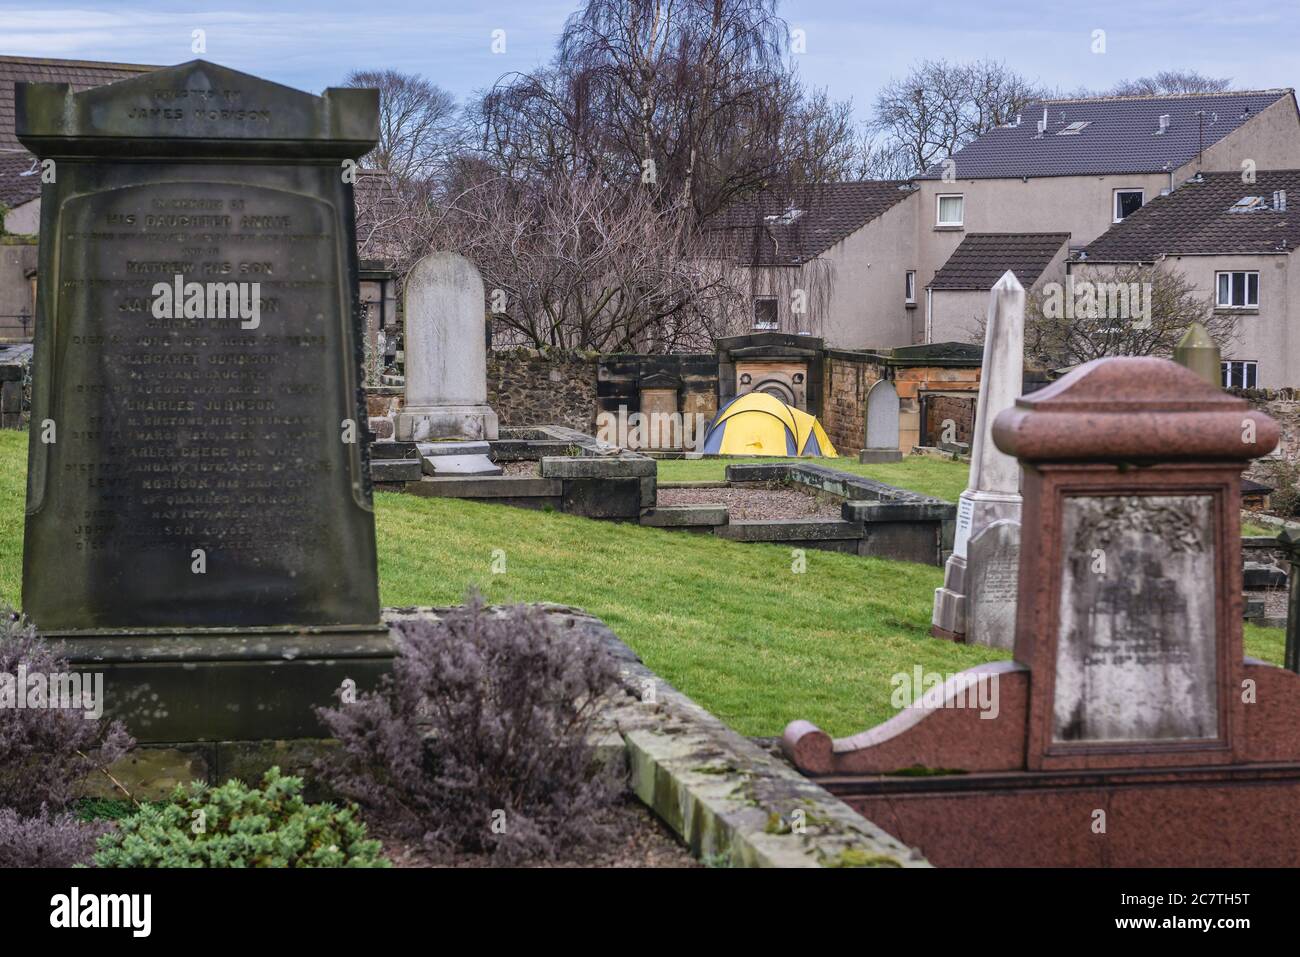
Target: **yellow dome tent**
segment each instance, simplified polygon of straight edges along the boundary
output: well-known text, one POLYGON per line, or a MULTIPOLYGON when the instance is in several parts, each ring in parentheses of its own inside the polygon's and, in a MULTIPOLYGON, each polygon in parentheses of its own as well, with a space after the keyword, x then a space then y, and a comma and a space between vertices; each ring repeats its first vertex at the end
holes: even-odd
POLYGON ((782 457, 807 456, 839 457, 825 432, 815 416, 786 404, 772 395, 761 392, 750 392, 732 399, 718 414, 706 433, 703 450, 705 454, 756 455, 782 457))

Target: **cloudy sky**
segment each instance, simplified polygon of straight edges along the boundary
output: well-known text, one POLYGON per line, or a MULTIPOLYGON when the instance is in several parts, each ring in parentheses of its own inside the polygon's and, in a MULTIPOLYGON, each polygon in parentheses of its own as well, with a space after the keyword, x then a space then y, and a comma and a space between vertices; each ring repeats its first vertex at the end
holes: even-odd
MULTIPOLYGON (((1118 80, 1170 68, 1192 68, 1252 88, 1294 86, 1300 69, 1291 52, 1300 47, 1300 22, 1288 2, 1261 3, 1256 0, 1099 0, 1065 3, 1052 0, 782 0, 781 11, 791 28, 804 30, 808 51, 796 57, 802 76, 839 98, 852 98, 861 117, 867 112, 877 87, 921 57, 994 58, 1055 89, 1104 88, 1118 80), (1105 53, 1093 53, 1094 31, 1104 31, 1105 53)), ((535 67, 550 57, 557 33, 579 0, 219 0, 189 4, 168 0, 0 0, 0 54, 99 59, 165 64, 191 59, 192 30, 205 30, 208 59, 313 92, 340 81, 349 69, 387 67, 424 74, 462 98, 491 84, 500 74, 535 67), (505 30, 505 53, 491 52, 494 30, 505 30)))

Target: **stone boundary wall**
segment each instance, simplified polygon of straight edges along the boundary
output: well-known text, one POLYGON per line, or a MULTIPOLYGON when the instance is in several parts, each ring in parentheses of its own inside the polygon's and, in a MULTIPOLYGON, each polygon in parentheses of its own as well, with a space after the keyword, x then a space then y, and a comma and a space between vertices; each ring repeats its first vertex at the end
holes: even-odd
POLYGON ((718 357, 715 353, 655 355, 631 354, 608 354, 599 358, 596 406, 598 412, 617 413, 620 407, 626 407, 629 414, 641 411, 641 390, 646 389, 677 391, 677 409, 686 415, 701 414, 710 422, 716 414, 718 403, 718 357))
POLYGON ((544 424, 559 425, 589 434, 595 431, 598 356, 594 354, 520 349, 489 353, 487 363, 487 402, 496 411, 501 427, 524 427, 544 424))
POLYGON ((1290 387, 1275 390, 1263 389, 1226 389, 1228 393, 1245 398, 1253 409, 1264 412, 1279 422, 1281 429, 1281 437, 1277 449, 1272 455, 1252 462, 1246 472, 1247 477, 1269 485, 1274 485, 1274 468, 1270 463, 1282 460, 1300 466, 1300 390, 1290 387))
POLYGON ((841 455, 855 454, 865 446, 866 396, 872 386, 886 375, 886 368, 875 354, 829 350, 823 367, 824 387, 820 420, 832 443, 841 455))

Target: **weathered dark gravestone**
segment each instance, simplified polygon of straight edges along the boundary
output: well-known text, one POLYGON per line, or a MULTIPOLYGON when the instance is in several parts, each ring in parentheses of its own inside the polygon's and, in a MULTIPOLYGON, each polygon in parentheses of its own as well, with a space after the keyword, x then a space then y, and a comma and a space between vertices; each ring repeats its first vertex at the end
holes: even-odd
POLYGON ((318 98, 199 60, 79 94, 62 84, 17 84, 17 135, 55 174, 44 186, 23 587, 24 610, 44 633, 65 637, 74 661, 94 661, 109 670, 109 704, 143 741, 294 736, 314 728, 310 704, 324 704, 343 677, 362 678, 385 656, 386 634, 379 626, 374 522, 366 473, 351 164, 374 144, 377 132, 376 91, 331 89, 318 98))

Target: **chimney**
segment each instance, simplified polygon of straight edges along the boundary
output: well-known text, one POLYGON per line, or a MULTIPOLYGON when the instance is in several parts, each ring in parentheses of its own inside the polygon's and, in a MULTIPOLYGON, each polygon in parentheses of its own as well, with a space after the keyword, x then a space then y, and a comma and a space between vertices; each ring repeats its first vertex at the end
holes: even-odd
POLYGON ((1162 134, 1166 132, 1169 129, 1171 120, 1170 114, 1163 114, 1159 116, 1158 122, 1159 126, 1157 133, 1162 134))
POLYGON ((1044 107, 1042 119, 1037 122, 1037 132, 1039 136, 1044 135, 1048 125, 1048 109, 1044 107))
POLYGON ((1287 199, 1285 190, 1277 190, 1273 192, 1273 207, 1274 211, 1285 212, 1287 208, 1287 199))

